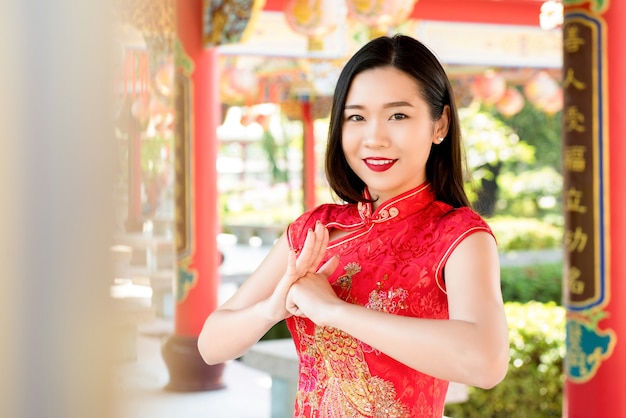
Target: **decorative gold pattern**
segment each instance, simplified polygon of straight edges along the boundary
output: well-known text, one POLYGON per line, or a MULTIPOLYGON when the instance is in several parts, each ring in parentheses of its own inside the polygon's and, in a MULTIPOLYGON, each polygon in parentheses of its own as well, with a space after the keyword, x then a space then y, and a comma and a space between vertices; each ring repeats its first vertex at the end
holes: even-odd
POLYGON ((383 289, 385 281, 389 278, 386 274, 381 281, 377 282, 378 289, 371 292, 369 296, 369 300, 366 307, 377 311, 396 314, 399 310, 407 309, 406 299, 408 298, 408 290, 401 288, 394 289, 392 286, 388 291, 383 289))
POLYGON ((354 262, 349 262, 344 268, 346 273, 338 277, 336 281, 332 284, 341 288, 341 292, 338 297, 348 301, 351 301, 349 294, 352 286, 352 277, 361 271, 361 267, 358 263, 354 262))
MULTIPOLYGON (((305 356, 309 359, 315 359, 314 364, 302 364, 301 368, 307 366, 307 370, 301 370, 301 373, 308 373, 309 378, 314 376, 325 381, 326 385, 320 399, 315 390, 307 390, 300 385, 298 392, 298 401, 301 407, 305 405, 318 412, 318 418, 346 418, 362 417, 381 418, 396 417, 400 418, 409 417, 409 409, 396 399, 396 393, 393 383, 371 375, 362 350, 359 341, 344 332, 334 328, 315 326, 314 343, 308 346, 305 356), (317 373, 309 371, 317 369, 317 373)), ((306 326, 305 321, 298 317, 295 322, 297 327, 304 331, 306 326)), ((308 389, 315 389, 312 384, 308 389)))

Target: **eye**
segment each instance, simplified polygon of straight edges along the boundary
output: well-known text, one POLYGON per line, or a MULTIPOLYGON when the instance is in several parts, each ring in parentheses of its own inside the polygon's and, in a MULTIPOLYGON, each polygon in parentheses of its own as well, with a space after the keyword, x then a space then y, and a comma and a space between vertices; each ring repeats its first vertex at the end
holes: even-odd
POLYGON ((360 115, 349 115, 346 117, 346 121, 352 121, 356 122, 359 121, 363 121, 364 119, 364 117, 360 115))
POLYGON ((390 118, 390 120, 402 120, 407 118, 408 116, 404 114, 400 113, 394 113, 390 118))

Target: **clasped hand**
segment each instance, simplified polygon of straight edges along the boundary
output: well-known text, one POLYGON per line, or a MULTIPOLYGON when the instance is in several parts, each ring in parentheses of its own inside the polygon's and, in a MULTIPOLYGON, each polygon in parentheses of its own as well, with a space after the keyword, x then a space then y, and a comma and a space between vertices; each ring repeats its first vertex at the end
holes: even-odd
POLYGON ((319 221, 313 229, 309 230, 302 250, 298 256, 292 249, 289 254, 287 269, 285 274, 279 282, 273 295, 276 301, 283 300, 285 317, 293 315, 308 318, 319 325, 326 325, 327 319, 331 306, 341 302, 328 282, 328 278, 337 268, 339 261, 338 257, 333 257, 317 269, 324 257, 329 239, 329 232, 319 221))

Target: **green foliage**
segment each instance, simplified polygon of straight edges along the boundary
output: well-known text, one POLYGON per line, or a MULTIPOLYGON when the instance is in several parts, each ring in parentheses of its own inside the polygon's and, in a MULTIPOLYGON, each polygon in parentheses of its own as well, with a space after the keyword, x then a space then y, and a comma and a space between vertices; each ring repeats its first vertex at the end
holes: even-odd
POLYGON ((465 108, 459 109, 459 116, 464 138, 464 145, 467 156, 468 164, 475 180, 479 180, 490 175, 485 166, 494 166, 500 164, 512 164, 516 166, 520 164, 532 164, 534 160, 534 148, 525 143, 520 141, 518 135, 506 124, 492 115, 483 111, 477 106, 472 106, 465 108))
POLYGON ((489 109, 492 115, 505 123, 519 136, 522 141, 535 148, 536 152, 536 163, 538 168, 548 166, 555 168, 559 173, 561 170, 561 111, 554 114, 548 114, 527 101, 525 105, 519 113, 510 117, 507 117, 499 113, 494 107, 489 109))
MULTIPOLYGON (((482 196, 479 203, 482 209, 480 213, 528 217, 539 217, 561 213, 561 190, 562 186, 561 165, 561 113, 548 114, 526 101, 524 108, 518 114, 508 117, 498 112, 495 106, 475 105, 459 111, 465 139, 469 165, 477 180, 477 184, 492 181, 496 181, 495 191, 490 191, 488 196, 482 196), (487 206, 490 210, 486 211, 484 207, 485 202, 495 202, 495 206, 487 206)), ((479 190, 472 197, 472 201, 476 202, 479 190)))
POLYGON ((560 305, 562 302, 562 279, 563 265, 561 261, 556 263, 536 264, 531 265, 503 267, 501 269, 501 285, 503 298, 505 302, 513 301, 523 303, 531 301, 544 302, 542 303, 553 302, 560 305))
POLYGON ((545 166, 531 171, 524 171, 519 173, 507 172, 498 177, 499 194, 498 207, 501 213, 506 213, 513 216, 531 217, 542 216, 553 213, 561 213, 561 201, 563 177, 554 167, 545 166))
POLYGON ((260 340, 270 340, 287 338, 291 338, 291 335, 288 329, 286 322, 284 320, 279 322, 273 326, 268 331, 260 340))
POLYGON ((505 309, 509 324, 510 352, 511 357, 507 376, 499 385, 489 390, 469 387, 469 400, 463 403, 447 405, 445 411, 446 416, 457 418, 499 418, 562 417, 563 362, 565 351, 565 309, 552 303, 544 304, 537 302, 523 303, 506 303, 505 309))
POLYGON ((563 226, 556 223, 549 223, 538 219, 530 218, 496 217, 488 219, 488 222, 498 241, 498 247, 500 252, 519 250, 557 248, 561 246, 563 237, 563 226))

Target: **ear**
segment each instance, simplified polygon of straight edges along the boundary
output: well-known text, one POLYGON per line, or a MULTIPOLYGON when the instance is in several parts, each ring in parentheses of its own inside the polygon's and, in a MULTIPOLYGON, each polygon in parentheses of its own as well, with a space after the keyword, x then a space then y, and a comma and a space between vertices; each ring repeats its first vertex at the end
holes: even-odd
POLYGON ((447 134, 449 129, 450 117, 450 106, 445 104, 441 117, 435 122, 434 127, 434 132, 433 143, 437 144, 441 143, 438 138, 445 138, 447 134))

